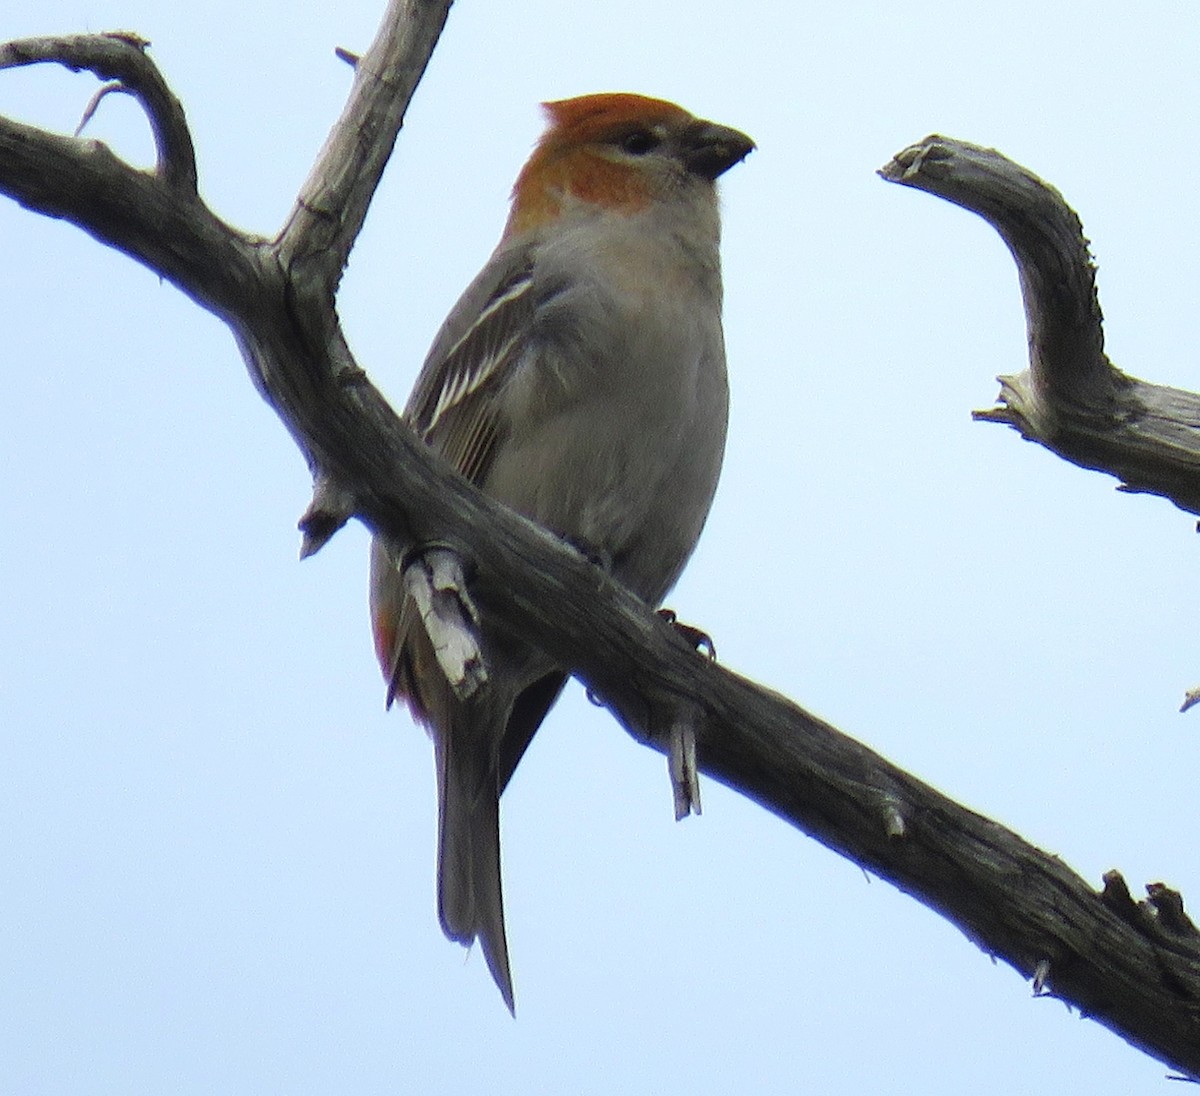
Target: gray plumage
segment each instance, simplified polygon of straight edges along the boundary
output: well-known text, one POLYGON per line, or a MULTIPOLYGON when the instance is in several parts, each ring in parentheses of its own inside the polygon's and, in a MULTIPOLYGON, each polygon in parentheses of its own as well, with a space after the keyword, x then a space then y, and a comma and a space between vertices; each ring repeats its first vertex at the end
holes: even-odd
MULTIPOLYGON (((720 313, 719 224, 713 180, 753 147, 741 133, 697 121, 672 105, 635 96, 600 96, 548 105, 556 122, 520 179, 509 230, 490 260, 460 298, 435 340, 404 414, 417 432, 479 488, 603 561, 615 578, 654 606, 676 581, 701 532, 715 490, 724 448, 728 400, 720 313), (555 160, 544 166, 546 193, 534 196, 553 209, 548 217, 520 217, 520 188, 539 186, 538 156, 584 156, 577 170, 626 171, 654 200, 607 200, 565 189, 555 160), (653 146, 632 151, 631 132, 644 133, 653 146), (554 112, 587 105, 585 122, 554 112)), ((486 961, 511 1011, 513 1002, 500 880, 498 799, 534 733, 563 686, 566 675, 538 650, 486 619, 481 627, 489 684, 469 701, 456 699, 442 676, 396 571, 396 551, 377 540, 372 553, 372 610, 381 657, 393 694, 404 698, 434 738, 439 785, 438 909, 446 936, 466 944, 479 937, 486 961)))

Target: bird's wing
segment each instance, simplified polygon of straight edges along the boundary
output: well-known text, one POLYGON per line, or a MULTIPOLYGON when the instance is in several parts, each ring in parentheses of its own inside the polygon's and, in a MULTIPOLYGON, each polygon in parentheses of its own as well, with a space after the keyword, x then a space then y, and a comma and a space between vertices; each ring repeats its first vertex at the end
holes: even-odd
MULTIPOLYGON (((454 694, 435 662, 436 657, 412 599, 407 596, 392 551, 377 539, 372 553, 372 611, 377 649, 389 682, 388 699, 404 697, 414 715, 427 725, 435 742, 439 771, 438 913, 447 936, 467 944, 479 937, 486 961, 511 1011, 513 998, 504 928, 500 877, 498 796, 565 677, 536 688, 521 710, 510 746, 505 748, 512 702, 494 698, 490 707, 466 707, 454 694)), ((405 417, 422 438, 471 482, 483 485, 493 456, 508 427, 504 411, 504 387, 528 350, 535 317, 532 264, 527 250, 497 254, 466 291, 439 332, 406 407, 405 417)))
POLYGON ((487 266, 449 317, 427 360, 406 410, 406 417, 421 436, 467 478, 477 484, 483 481, 495 446, 504 430, 498 395, 527 345, 534 315, 531 263, 525 253, 499 257, 499 271, 487 266), (462 312, 475 313, 475 318, 463 326, 462 312))
MULTIPOLYGON (((501 395, 506 381, 527 348, 534 317, 531 259, 527 249, 496 254, 464 293, 436 337, 404 413, 419 435, 460 473, 476 485, 484 482, 493 455, 506 430, 501 395)), ((372 581, 372 611, 377 649, 389 686, 389 704, 396 696, 407 699, 415 715, 427 724, 435 723, 450 699, 440 695, 439 677, 414 605, 403 590, 402 579, 387 549, 376 543, 372 581)))

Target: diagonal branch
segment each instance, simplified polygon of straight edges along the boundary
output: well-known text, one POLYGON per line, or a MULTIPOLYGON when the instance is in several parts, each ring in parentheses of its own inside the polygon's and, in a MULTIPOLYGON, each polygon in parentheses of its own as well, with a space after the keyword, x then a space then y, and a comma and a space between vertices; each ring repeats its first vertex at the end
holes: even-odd
MULTIPOLYGON (((351 358, 333 309, 334 287, 416 83, 444 21, 450 0, 395 0, 379 37, 360 65, 351 99, 279 240, 269 244, 224 225, 194 196, 165 178, 133 170, 96 142, 65 138, 0 119, 0 190, 40 212, 65 218, 162 273, 231 325, 255 381, 317 472, 317 491, 305 524, 306 544, 315 549, 351 514, 398 544, 440 542, 468 556, 476 571, 471 593, 482 609, 524 633, 583 680, 637 738, 663 751, 686 720, 698 767, 939 911, 989 952, 1147 1051, 1192 1075, 1200 1074, 1200 942, 1172 892, 1159 888, 1141 905, 1112 876, 1100 894, 1066 867, 1001 826, 967 810, 789 701, 708 661, 672 626, 556 538, 482 495, 443 466, 409 431, 351 358)), ((57 60, 82 56, 73 44, 57 60)))
POLYGON ((1096 297, 1095 270, 1079 220, 1056 189, 994 150, 934 135, 900 152, 878 172, 886 180, 926 191, 979 214, 997 230, 1015 258, 1024 299, 1030 351, 1030 368, 1020 374, 1001 377, 1000 407, 975 413, 977 419, 1007 424, 1071 462, 1119 477, 1125 490, 1163 495, 1183 509, 1200 515, 1200 394, 1139 381, 1115 368, 1104 353, 1101 311, 1096 297))
POLYGON ((334 127, 298 197, 295 207, 278 240, 282 264, 291 272, 308 261, 317 264, 324 279, 335 287, 390 155, 410 101, 445 24, 450 0, 390 0, 380 31, 367 53, 355 61, 353 86, 342 116, 334 127))

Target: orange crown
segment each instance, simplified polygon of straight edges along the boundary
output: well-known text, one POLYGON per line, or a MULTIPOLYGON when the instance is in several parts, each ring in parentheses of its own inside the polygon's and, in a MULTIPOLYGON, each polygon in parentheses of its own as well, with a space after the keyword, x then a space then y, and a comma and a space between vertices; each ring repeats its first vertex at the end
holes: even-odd
POLYGON ((598 153, 599 147, 616 141, 627 132, 666 123, 681 124, 692 120, 692 115, 672 102, 629 93, 602 93, 542 103, 550 123, 518 176, 512 192, 512 209, 505 233, 506 237, 529 230, 555 218, 561 212, 563 195, 606 208, 634 211, 645 207, 654 196, 646 174, 598 153))

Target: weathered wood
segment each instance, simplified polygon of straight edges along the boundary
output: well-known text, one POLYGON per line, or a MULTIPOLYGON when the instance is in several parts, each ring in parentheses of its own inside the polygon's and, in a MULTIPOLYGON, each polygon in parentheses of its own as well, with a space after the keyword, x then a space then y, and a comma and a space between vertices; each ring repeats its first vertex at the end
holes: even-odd
MULTIPOLYGON (((39 212, 65 218, 150 266, 227 321, 239 342, 255 382, 318 473, 313 505, 304 519, 305 548, 315 551, 352 514, 399 545, 436 542, 460 553, 473 565, 472 594, 480 607, 526 634, 579 676, 637 738, 665 751, 685 726, 701 769, 942 913, 987 952, 1008 962, 1043 991, 1071 1002, 1139 1047, 1190 1074, 1200 1074, 1200 943, 1172 893, 1162 889, 1139 905, 1113 874, 1100 894, 1061 863, 997 824, 964 808, 787 700, 716 665, 674 628, 565 544, 482 495, 443 466, 407 429, 350 356, 333 308, 336 284, 414 89, 446 17, 448 0, 392 3, 379 38, 357 66, 351 98, 285 228, 273 243, 223 225, 169 170, 135 172, 101 145, 0 121, 0 190, 39 212)), ((1086 354, 1077 364, 1078 384, 1096 384, 1094 362, 1086 354)), ((145 51, 134 41, 112 40, 103 48, 145 51)), ((71 65, 82 55, 75 45, 59 59, 71 65)), ((1086 329, 1092 323, 1086 307, 1075 319, 1086 329)))
POLYGON ((1024 372, 1000 377, 999 407, 974 413, 978 420, 1004 423, 1075 464, 1118 477, 1124 490, 1162 495, 1186 511, 1200 515, 1200 394, 1140 381, 1114 368, 1104 352, 1102 317, 1096 294, 1095 269, 1079 220, 1056 189, 994 150, 935 135, 903 150, 879 171, 883 179, 929 192, 980 215, 996 229, 1013 254, 1021 284, 1028 331, 1030 365, 1024 372))

